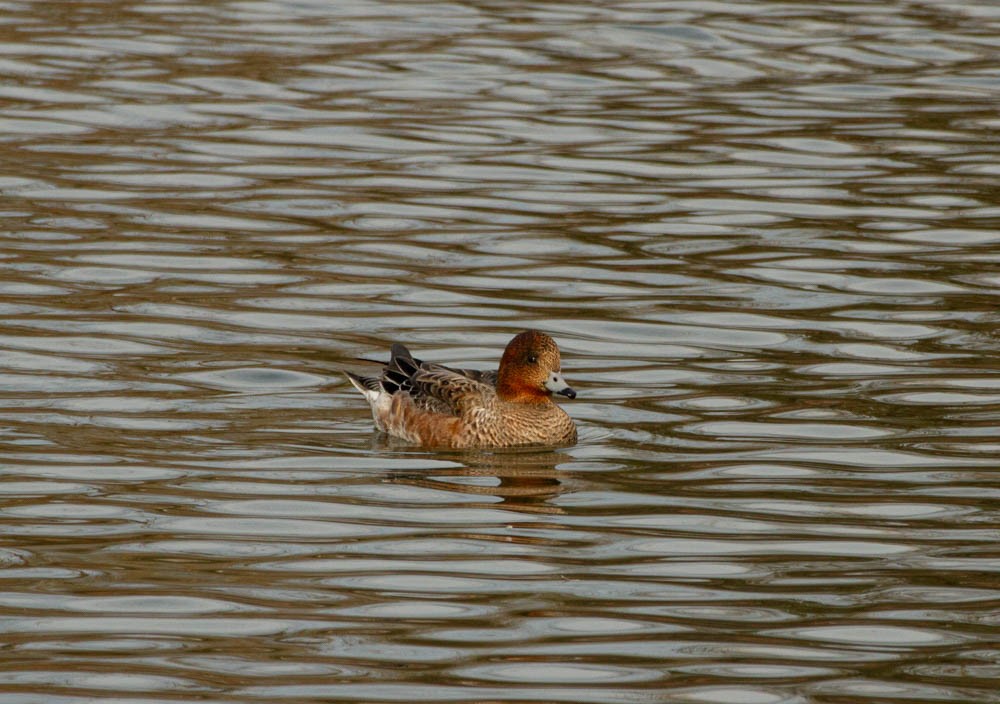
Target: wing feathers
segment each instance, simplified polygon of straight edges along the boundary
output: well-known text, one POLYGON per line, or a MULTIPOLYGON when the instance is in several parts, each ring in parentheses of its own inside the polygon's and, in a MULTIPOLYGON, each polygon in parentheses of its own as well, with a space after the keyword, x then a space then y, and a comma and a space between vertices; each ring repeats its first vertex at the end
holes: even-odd
POLYGON ((460 369, 425 362, 412 356, 411 352, 403 344, 395 343, 391 345, 389 362, 384 365, 380 379, 347 373, 353 385, 366 394, 384 392, 391 396, 401 392, 409 394, 416 406, 429 411, 458 416, 473 408, 482 408, 495 394, 497 372, 460 369))
POLYGON ((470 378, 456 371, 440 365, 423 363, 410 379, 417 394, 433 398, 444 403, 453 414, 461 415, 474 408, 481 408, 486 405, 493 394, 492 388, 488 385, 470 378))

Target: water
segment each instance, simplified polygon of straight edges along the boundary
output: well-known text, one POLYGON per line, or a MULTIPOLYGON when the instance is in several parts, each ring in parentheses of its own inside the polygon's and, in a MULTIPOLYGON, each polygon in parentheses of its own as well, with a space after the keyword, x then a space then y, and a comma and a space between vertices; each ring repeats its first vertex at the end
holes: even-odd
POLYGON ((122 702, 876 702, 999 702, 997 465, 1000 412, 997 333, 999 12, 994 2, 784 3, 774 2, 412 3, 409 2, 0 2, 0 181, 3 221, 0 249, 0 494, 0 704, 122 702), (581 439, 572 449, 453 454, 401 447, 374 436, 366 403, 336 370, 358 356, 382 358, 397 339, 428 360, 489 368, 516 331, 541 327, 559 340, 581 439))

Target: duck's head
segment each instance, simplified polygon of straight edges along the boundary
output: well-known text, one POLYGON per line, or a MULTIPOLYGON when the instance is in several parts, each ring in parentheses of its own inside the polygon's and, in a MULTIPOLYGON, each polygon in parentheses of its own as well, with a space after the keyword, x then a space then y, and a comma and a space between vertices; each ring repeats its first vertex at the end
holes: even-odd
POLYGON ((549 403, 552 393, 574 398, 577 394, 562 377, 560 352, 554 340, 544 333, 534 330, 528 330, 517 335, 508 343, 501 360, 498 373, 497 392, 502 400, 529 403, 549 403))

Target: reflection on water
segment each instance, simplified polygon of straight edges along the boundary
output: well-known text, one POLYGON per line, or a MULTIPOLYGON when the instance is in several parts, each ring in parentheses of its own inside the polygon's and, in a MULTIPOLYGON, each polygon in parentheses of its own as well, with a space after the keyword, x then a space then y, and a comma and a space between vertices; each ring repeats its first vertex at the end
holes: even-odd
POLYGON ((1000 13, 992 2, 789 3, 599 3, 1 2, 0 187, 4 195, 0 277, 1 628, 0 702, 193 701, 899 702, 998 701, 996 464, 1000 391, 996 362, 996 112, 1000 13), (442 363, 493 368, 510 334, 530 325, 555 335, 580 398, 564 405, 581 427, 580 444, 558 451, 432 454, 373 436, 368 408, 335 369, 356 357, 380 354, 395 339, 442 363))

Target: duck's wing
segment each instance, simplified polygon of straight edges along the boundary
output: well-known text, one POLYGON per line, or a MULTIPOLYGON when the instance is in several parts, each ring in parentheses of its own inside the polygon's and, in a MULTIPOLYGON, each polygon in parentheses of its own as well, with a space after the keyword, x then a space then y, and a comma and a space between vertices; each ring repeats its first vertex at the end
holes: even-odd
MULTIPOLYGON (((385 374, 395 386, 409 391, 408 381, 418 369, 431 367, 443 369, 463 376, 474 381, 481 382, 495 387, 497 382, 498 370, 479 370, 449 367, 445 365, 427 363, 414 357, 405 346, 399 343, 394 343, 391 347, 390 361, 385 365, 385 374)), ((395 388, 389 392, 394 393, 395 388)))
POLYGON ((462 416, 488 406, 496 395, 495 390, 491 385, 474 379, 448 367, 424 362, 410 378, 413 389, 410 394, 416 400, 424 399, 433 400, 435 406, 443 405, 451 415, 462 416))
MULTIPOLYGON (((394 384, 391 393, 398 389, 399 385, 405 384, 405 380, 418 368, 425 363, 421 360, 414 357, 405 346, 396 342, 392 347, 391 357, 388 363, 363 357, 354 358, 359 362, 381 367, 384 373, 387 367, 392 373, 391 380, 394 384)), ((498 370, 481 370, 450 367, 443 365, 437 365, 467 377, 475 381, 479 381, 495 387, 497 383, 498 370)))
POLYGON ((398 342, 391 345, 389 362, 384 365, 381 379, 382 387, 390 394, 394 394, 399 391, 410 393, 413 389, 412 377, 420 368, 423 364, 422 360, 415 359, 406 347, 398 342))
POLYGON ((471 370, 454 369, 441 365, 425 362, 414 357, 405 346, 395 342, 391 347, 389 363, 385 364, 379 383, 382 389, 391 395, 400 392, 408 393, 418 407, 428 411, 450 415, 459 415, 484 405, 495 393, 493 386, 489 381, 490 373, 471 370))
POLYGON ((495 370, 477 370, 448 368, 451 370, 475 381, 481 382, 489 385, 495 387, 497 383, 498 372, 495 370))

